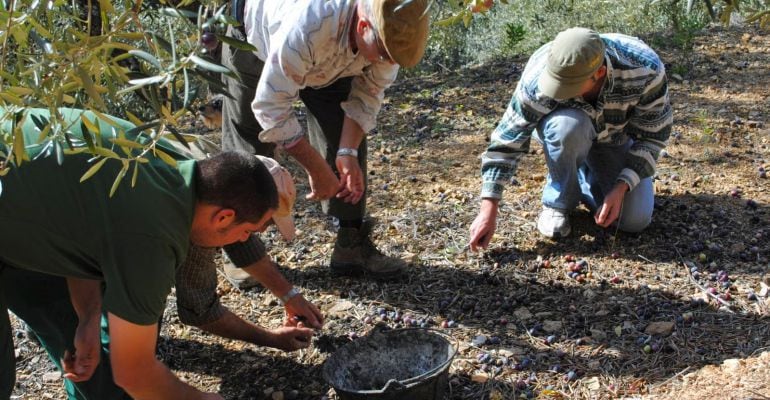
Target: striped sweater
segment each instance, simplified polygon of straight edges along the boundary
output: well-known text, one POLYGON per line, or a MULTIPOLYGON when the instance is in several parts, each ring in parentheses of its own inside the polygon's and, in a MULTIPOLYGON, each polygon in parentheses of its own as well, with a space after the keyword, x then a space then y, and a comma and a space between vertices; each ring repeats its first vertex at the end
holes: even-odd
POLYGON ((578 97, 561 101, 550 98, 541 93, 537 84, 540 73, 544 70, 550 43, 544 45, 530 57, 507 109, 491 136, 491 143, 482 155, 482 198, 501 198, 504 188, 515 172, 520 157, 528 152, 532 134, 540 120, 555 109, 564 107, 583 109, 591 118, 597 133, 596 142, 604 144, 622 144, 632 137, 635 142, 628 152, 625 166, 617 179, 626 182, 632 191, 641 180, 654 174, 658 155, 665 146, 670 133, 673 121, 664 64, 653 50, 637 38, 619 34, 601 34, 606 47, 607 78, 595 106, 578 97))

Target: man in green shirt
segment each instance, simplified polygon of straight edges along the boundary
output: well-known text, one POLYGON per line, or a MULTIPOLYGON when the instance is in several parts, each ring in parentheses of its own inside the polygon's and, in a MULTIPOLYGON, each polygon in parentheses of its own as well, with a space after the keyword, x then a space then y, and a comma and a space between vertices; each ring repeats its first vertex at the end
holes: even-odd
MULTIPOLYGON (((240 152, 226 152, 201 161, 178 159, 174 168, 151 154, 145 155, 146 162, 140 163, 134 187, 127 178, 110 197, 111 187, 123 164, 117 160, 106 160, 98 173, 81 183, 77 182, 94 165, 91 154, 84 153, 66 156, 60 166, 46 142, 37 144, 40 134, 31 117, 48 119, 47 110, 28 110, 22 128, 30 161, 11 168, 0 180, 0 276, 18 271, 31 271, 65 278, 68 292, 80 322, 72 330, 74 353, 63 354, 65 375, 74 380, 88 380, 99 358, 99 317, 103 308, 108 314, 110 333, 110 362, 115 382, 134 398, 221 399, 216 393, 203 393, 177 379, 155 356, 157 322, 162 314, 177 268, 187 255, 190 243, 205 247, 215 247, 246 240, 251 234, 265 229, 279 203, 275 185, 268 169, 252 155, 240 152)), ((92 113, 69 109, 59 109, 72 125, 68 131, 73 142, 84 145, 79 122, 82 114, 100 128, 102 146, 121 151, 111 138, 129 133, 134 125, 117 119, 102 120, 92 113)), ((13 386, 14 370, 13 346, 4 293, 0 293, 0 374, 0 397, 8 397, 13 386)), ((2 125, 2 131, 11 132, 9 122, 2 125)), ((37 300, 30 294, 29 303, 37 300)))

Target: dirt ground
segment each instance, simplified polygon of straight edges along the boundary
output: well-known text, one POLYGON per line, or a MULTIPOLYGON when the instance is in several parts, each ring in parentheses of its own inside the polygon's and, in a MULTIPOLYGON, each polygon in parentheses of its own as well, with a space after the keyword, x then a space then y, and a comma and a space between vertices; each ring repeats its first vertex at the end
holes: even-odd
MULTIPOLYGON (((573 236, 557 242, 540 238, 534 226, 546 170, 541 152, 535 146, 506 191, 496 235, 489 250, 478 255, 467 250, 468 229, 478 209, 479 161, 491 131, 504 111, 526 59, 520 58, 401 81, 389 91, 378 129, 369 136, 369 213, 378 220, 374 233, 381 248, 413 262, 407 278, 394 284, 330 277, 327 266, 335 230, 318 205, 299 200, 294 218, 300 230, 298 240, 286 246, 273 231, 264 235, 272 254, 288 278, 328 315, 325 328, 311 348, 289 354, 214 337, 179 323, 172 292, 159 343, 159 357, 187 382, 205 390, 218 391, 227 399, 333 399, 337 397, 322 377, 322 365, 332 349, 368 332, 378 320, 392 327, 405 326, 404 317, 446 332, 460 347, 450 369, 448 399, 576 398, 595 399, 770 399, 770 261, 770 182, 762 171, 770 168, 770 35, 755 28, 712 28, 702 31, 691 52, 667 47, 668 37, 648 38, 667 63, 674 114, 674 133, 658 165, 656 209, 652 225, 638 236, 597 228, 586 209, 573 213, 573 236), (566 266, 570 258, 588 263, 579 277, 570 277, 566 266)), ((18 361, 16 399, 62 398, 61 380, 44 354, 16 324, 18 361)), ((222 302, 240 316, 268 327, 279 327, 284 313, 273 297, 260 287, 243 293, 221 281, 222 302)), ((306 179, 290 161, 301 194, 308 193, 306 179)))

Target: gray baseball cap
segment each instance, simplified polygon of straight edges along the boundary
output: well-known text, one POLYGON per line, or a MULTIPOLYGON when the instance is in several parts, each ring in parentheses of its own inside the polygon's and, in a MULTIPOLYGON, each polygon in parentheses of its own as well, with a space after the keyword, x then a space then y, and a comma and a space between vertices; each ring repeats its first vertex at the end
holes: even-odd
POLYGON ((575 27, 560 32, 551 43, 548 52, 546 66, 539 78, 538 87, 543 94, 558 100, 567 99, 578 96, 584 84, 603 65, 605 50, 605 45, 597 32, 584 28, 575 27))

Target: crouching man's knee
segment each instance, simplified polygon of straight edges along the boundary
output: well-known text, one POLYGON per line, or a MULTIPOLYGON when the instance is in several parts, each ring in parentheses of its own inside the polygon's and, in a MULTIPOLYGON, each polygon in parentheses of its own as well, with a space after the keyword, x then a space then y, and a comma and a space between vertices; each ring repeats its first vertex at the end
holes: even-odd
POLYGON ((641 232, 651 224, 654 207, 654 189, 651 178, 645 178, 632 191, 627 193, 624 202, 621 217, 618 224, 620 230, 625 232, 636 233, 641 232))
POLYGON ((619 225, 619 229, 622 231, 632 233, 638 233, 642 231, 647 228, 650 224, 652 220, 652 213, 635 213, 637 214, 624 215, 620 220, 619 225))

